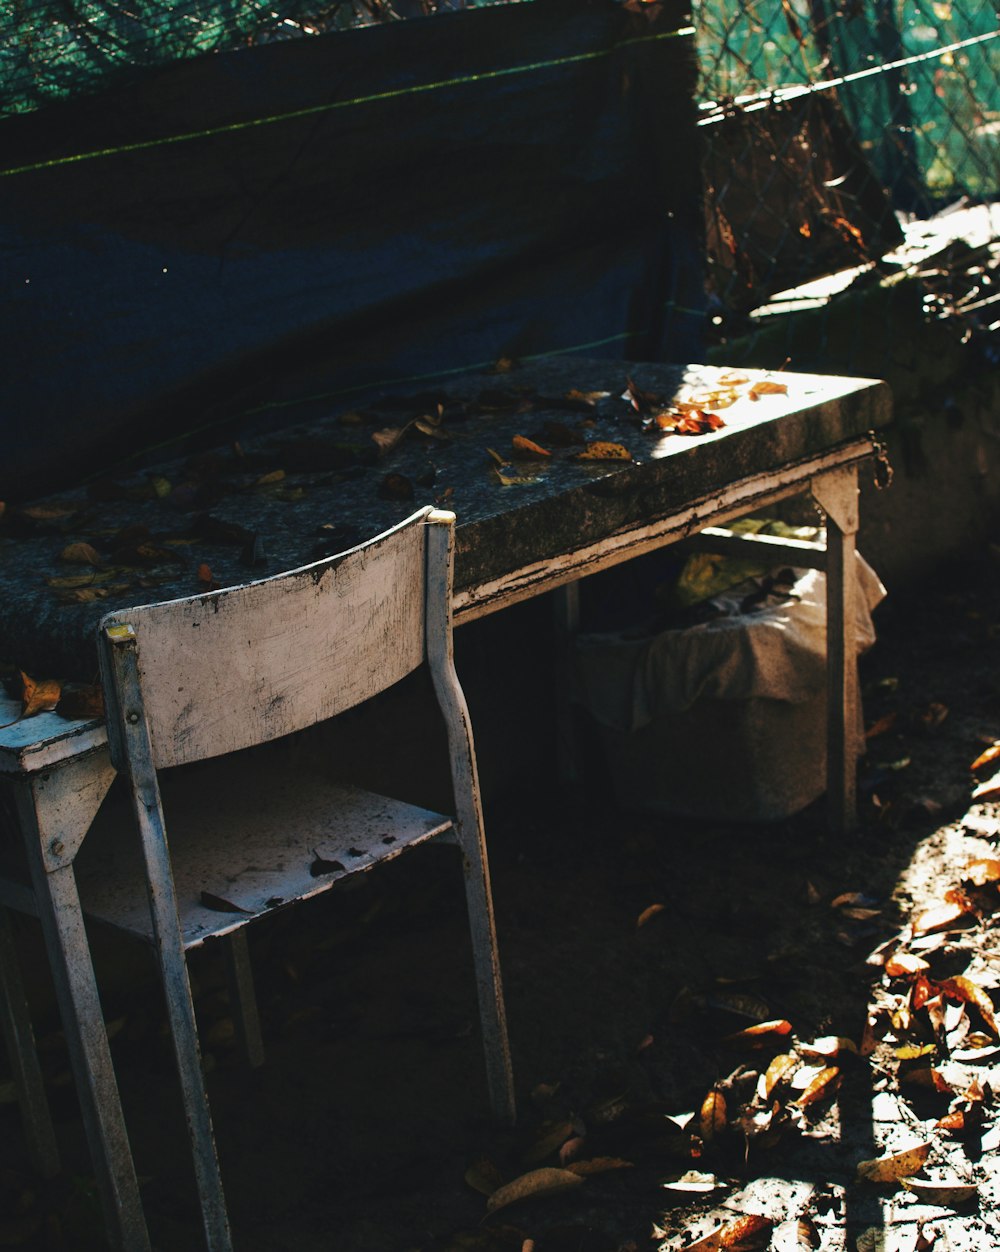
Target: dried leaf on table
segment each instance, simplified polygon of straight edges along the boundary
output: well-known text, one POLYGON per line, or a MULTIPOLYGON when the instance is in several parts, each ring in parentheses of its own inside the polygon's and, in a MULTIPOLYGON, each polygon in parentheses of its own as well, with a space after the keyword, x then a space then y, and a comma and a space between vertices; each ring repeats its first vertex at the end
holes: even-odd
POLYGON ((782 383, 775 380, 764 379, 756 382, 750 387, 748 394, 750 399, 756 401, 761 396, 766 395, 787 394, 788 389, 787 384, 782 383))
POLYGON ((620 443, 605 441, 595 441, 587 444, 584 450, 576 455, 576 460, 632 460, 631 453, 620 443))
POLYGON ((56 599, 61 603, 87 603, 106 598, 109 593, 108 588, 96 587, 80 587, 72 589, 58 589, 55 593, 56 599))
POLYGON ((253 485, 257 487, 268 486, 284 481, 286 477, 286 472, 282 469, 276 469, 258 477, 255 481, 253 485))
POLYGON ((69 563, 91 565, 98 568, 104 565, 103 559, 94 547, 89 543, 78 541, 65 547, 60 554, 60 560, 69 563))
POLYGON ((621 398, 629 401, 637 413, 644 415, 656 408, 663 407, 662 402, 657 396, 638 387, 630 377, 626 379, 626 389, 621 398))
POLYGON ((389 473, 384 476, 379 485, 377 492, 378 498, 387 500, 402 501, 413 501, 415 494, 413 484, 406 476, 398 473, 389 473))
POLYGON ((693 436, 708 433, 723 428, 726 424, 718 414, 707 411, 698 410, 687 414, 680 419, 673 428, 677 434, 693 436))
POLYGON ((371 438, 381 454, 385 455, 395 448, 409 428, 409 424, 403 427, 388 427, 372 432, 371 438))
POLYGON ((548 450, 523 435, 515 435, 512 439, 513 456, 517 459, 543 459, 550 458, 552 454, 548 450))
POLYGON ((50 587, 61 590, 72 590, 92 587, 106 582, 115 577, 116 572, 112 570, 102 570, 92 569, 90 572, 45 578, 45 583, 50 587))
POLYGON ((489 1198, 487 1204, 487 1212, 492 1213, 510 1205, 526 1199, 549 1195, 557 1194, 582 1185, 584 1180, 581 1176, 569 1170, 552 1167, 546 1167, 528 1172, 509 1183, 497 1189, 489 1198))
POLYGON ((30 718, 42 712, 55 710, 61 695, 61 682, 56 679, 35 680, 21 670, 22 692, 21 696, 22 704, 21 718, 30 718))
POLYGON ((858 1164, 856 1173, 859 1180, 877 1183, 897 1182, 902 1178, 918 1173, 923 1167, 929 1155, 931 1145, 929 1141, 877 1159, 863 1161, 858 1164))
POLYGON ((341 872, 345 872, 346 868, 340 860, 324 858, 319 853, 314 850, 314 859, 310 865, 310 874, 314 877, 319 877, 328 874, 341 872))
POLYGON ((98 684, 66 683, 63 687, 56 711, 60 717, 71 720, 86 720, 105 717, 105 707, 102 687, 98 684))

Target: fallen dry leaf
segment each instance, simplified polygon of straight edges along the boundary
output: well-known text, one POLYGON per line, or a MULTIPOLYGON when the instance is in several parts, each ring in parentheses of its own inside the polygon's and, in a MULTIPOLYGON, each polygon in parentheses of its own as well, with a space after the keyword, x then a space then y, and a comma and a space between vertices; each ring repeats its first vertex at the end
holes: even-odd
POLYGON ((105 707, 102 687, 98 684, 69 683, 63 685, 56 711, 60 717, 70 720, 87 720, 105 717, 105 707))
POLYGON ((963 874, 963 879, 975 886, 981 887, 1000 881, 1000 859, 992 858, 984 858, 971 861, 963 874))
POLYGON ((829 1066, 822 1069, 811 1082, 795 1102, 800 1107, 805 1108, 830 1097, 839 1089, 842 1081, 842 1075, 840 1069, 835 1066, 829 1066))
POLYGON ((992 802, 1000 797, 1000 773, 996 773, 985 782, 976 787, 973 792, 971 798, 974 803, 992 802))
POLYGON ((769 1099, 776 1087, 783 1081, 790 1077, 798 1062, 794 1054, 786 1053, 774 1057, 771 1061, 761 1080, 764 1098, 769 1099))
POLYGON ((497 1166, 487 1158, 481 1158, 472 1164, 465 1172, 464 1179, 467 1185, 488 1198, 496 1192, 503 1184, 503 1175, 497 1166))
POLYGON ((566 1166, 566 1170, 583 1178, 623 1169, 633 1168, 633 1163, 627 1160, 611 1157, 599 1157, 586 1160, 575 1161, 566 1166))
POLYGON ((631 453, 620 443, 605 441, 595 441, 587 444, 584 450, 576 455, 576 460, 632 460, 631 453))
POLYGON ((664 1182, 660 1185, 663 1190, 684 1195, 702 1195, 709 1194, 719 1189, 722 1185, 716 1175, 692 1170, 684 1173, 677 1179, 664 1182))
POLYGON ((1000 741, 994 743, 978 756, 972 763, 970 767, 973 772, 1000 761, 1000 741))
POLYGON ((893 711, 876 720, 873 724, 866 729, 865 734, 865 738, 869 740, 886 733, 894 727, 898 719, 898 712, 893 711))
POLYGON ((913 919, 912 926, 914 935, 923 935, 948 929, 969 921, 969 908, 964 902, 950 902, 924 910, 913 919))
POLYGON ((713 1090, 708 1093, 703 1102, 699 1113, 698 1126, 700 1137, 707 1143, 726 1130, 727 1124, 727 1107, 725 1097, 721 1091, 713 1090))
POLYGON ((665 906, 661 903, 654 903, 642 911, 638 917, 636 923, 636 929, 640 928, 646 924, 654 917, 665 911, 665 906))
POLYGON ((863 1161, 858 1164, 856 1173, 859 1180, 875 1183, 895 1182, 919 1172, 925 1163, 930 1151, 931 1145, 929 1141, 881 1158, 863 1161))
POLYGON ((574 1125, 572 1121, 562 1121, 543 1125, 533 1143, 529 1145, 521 1157, 524 1165, 536 1165, 557 1151, 574 1133, 574 1125))
POLYGON ((770 1241, 774 1223, 771 1219, 762 1215, 749 1214, 740 1217, 727 1225, 692 1243, 684 1244, 684 1252, 754 1252, 767 1246, 770 1241))
POLYGON ((993 1003, 987 992, 966 976, 957 976, 944 980, 940 985, 941 994, 974 1005, 978 1010, 986 1026, 995 1035, 1000 1035, 993 1003))
POLYGON ((954 1090, 938 1069, 930 1066, 910 1070, 899 1077, 900 1084, 919 1087, 937 1092, 941 1094, 953 1094, 954 1090))
POLYGON ((543 459, 551 457, 551 452, 523 435, 515 435, 512 439, 513 455, 519 459, 530 458, 536 458, 543 459))
POLYGON ((487 1212, 492 1213, 512 1204, 526 1199, 555 1194, 582 1185, 583 1177, 569 1170, 552 1167, 546 1167, 527 1172, 511 1182, 497 1189, 489 1198, 487 1204, 487 1212))
POLYGON ((802 1055, 810 1059, 831 1060, 835 1058, 842 1052, 857 1054, 858 1048, 852 1040, 844 1036, 822 1036, 812 1041, 799 1044, 802 1055))
POLYGON ((731 1043, 736 1042, 746 1042, 753 1046, 762 1046, 767 1042, 776 1038, 790 1034, 792 1029, 791 1023, 784 1019, 777 1019, 758 1023, 724 1037, 723 1042, 731 1043))
POLYGON ((959 1181, 932 1181, 907 1178, 900 1179, 904 1188, 911 1192, 924 1202, 954 1208, 960 1207, 974 1200, 978 1195, 978 1186, 974 1183, 963 1183, 959 1181))
POLYGON ((922 958, 911 953, 901 953, 897 952, 886 961, 884 968, 887 975, 891 977, 914 977, 929 969, 929 963, 922 958))
POLYGON ((22 692, 22 707, 21 718, 30 718, 40 713, 55 709, 59 701, 61 693, 61 682, 56 679, 35 680, 21 670, 22 692))
POLYGON ((70 544, 60 552, 60 560, 68 563, 85 564, 100 567, 103 563, 101 556, 91 544, 82 541, 70 544))

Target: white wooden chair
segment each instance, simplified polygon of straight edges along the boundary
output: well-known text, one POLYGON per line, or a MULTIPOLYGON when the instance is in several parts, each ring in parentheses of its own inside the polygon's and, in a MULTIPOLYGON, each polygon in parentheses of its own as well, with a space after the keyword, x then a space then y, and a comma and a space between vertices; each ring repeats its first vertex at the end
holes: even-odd
MULTIPOLYGON (((490 1098, 495 1116, 512 1124, 515 1108, 475 756, 467 707, 454 669, 451 612, 454 515, 426 508, 371 541, 327 560, 242 587, 123 611, 103 619, 99 633, 112 759, 129 781, 137 840, 131 831, 132 855, 99 815, 76 866, 84 912, 151 942, 159 962, 190 1131, 208 1244, 213 1251, 231 1246, 202 1073, 184 951, 216 935, 234 938, 234 967, 246 1001, 252 1004, 241 940, 245 925, 276 908, 313 896, 343 879, 433 838, 457 843, 462 853, 490 1098), (292 769, 286 753, 246 750, 340 714, 392 685, 426 662, 446 725, 456 814, 447 817, 292 769), (157 777, 160 770, 225 756, 211 765, 157 777)), ((251 1037, 256 1012, 247 1010, 251 1037)))

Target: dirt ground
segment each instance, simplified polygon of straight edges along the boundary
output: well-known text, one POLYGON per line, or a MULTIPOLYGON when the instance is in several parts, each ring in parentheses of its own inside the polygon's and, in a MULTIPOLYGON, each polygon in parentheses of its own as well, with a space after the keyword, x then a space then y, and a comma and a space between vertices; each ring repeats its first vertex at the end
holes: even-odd
MULTIPOLYGON (((670 820, 621 812, 595 775, 567 796, 529 776, 491 801, 487 817, 520 1119, 514 1132, 489 1124, 459 870, 448 848, 400 859, 362 884, 261 924, 251 940, 268 1057, 264 1069, 248 1073, 236 1053, 216 956, 196 953, 192 969, 235 1245, 242 1252, 610 1252, 687 1247, 714 1230, 707 1247, 976 1252, 1000 1246, 991 1078, 1000 1057, 988 999, 1000 984, 993 870, 967 867, 997 857, 999 804, 972 804, 972 760, 1000 735, 1000 552, 988 549, 954 564, 918 592, 892 596, 875 616, 880 640, 862 664, 866 723, 885 727, 871 739, 861 776, 862 830, 848 841, 826 833, 823 802, 784 823, 756 826, 670 820), (929 1142, 915 1189, 857 1180, 857 1163, 929 1142), (756 1091, 774 1056, 793 1056, 764 1099, 756 1091), (893 977, 884 964, 894 956, 927 961, 925 985, 915 964, 893 977), (529 1174, 506 1205, 496 1190, 529 1174), (750 1036, 731 1036, 761 1022, 784 1023, 750 1036), (953 914, 929 919, 926 909, 951 906, 953 914)), ((172 1072, 156 992, 134 979, 105 1004, 155 1248, 182 1252, 202 1246, 172 1072)), ((89 1251, 103 1246, 85 1146, 57 1030, 40 1038, 67 1172, 47 1187, 26 1175, 15 1108, 0 1105, 0 1246, 89 1251)), ((728 764, 704 744, 705 787, 728 764)))

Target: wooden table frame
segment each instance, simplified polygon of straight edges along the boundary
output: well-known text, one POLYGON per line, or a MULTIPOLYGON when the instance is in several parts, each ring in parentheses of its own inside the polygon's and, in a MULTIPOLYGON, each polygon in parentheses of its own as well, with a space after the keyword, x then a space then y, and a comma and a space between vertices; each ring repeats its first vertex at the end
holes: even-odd
MULTIPOLYGON (((0 969, 7 987, 4 1018, 11 1057, 33 1056, 33 1048, 17 1047, 32 1036, 3 906, 34 914, 40 919, 111 1247, 129 1252, 147 1252, 150 1246, 73 871, 73 861, 115 776, 101 722, 67 722, 46 713, 0 732, 0 776, 13 793, 17 824, 30 874, 30 888, 0 878, 0 969)), ((827 517, 826 548, 795 544, 797 564, 824 567, 827 575, 828 635, 828 783, 830 823, 835 832, 848 832, 855 824, 856 721, 854 552, 858 520, 857 466, 873 450, 870 439, 856 437, 813 456, 727 484, 663 517, 582 544, 579 548, 456 592, 455 623, 460 625, 546 591, 562 589, 558 602, 563 630, 574 629, 578 579, 793 495, 809 492, 827 517)), ((39 1067, 13 1060, 32 1164, 45 1177, 58 1172, 58 1160, 39 1067)), ((708 543, 726 542, 724 537, 708 534, 708 543)))

